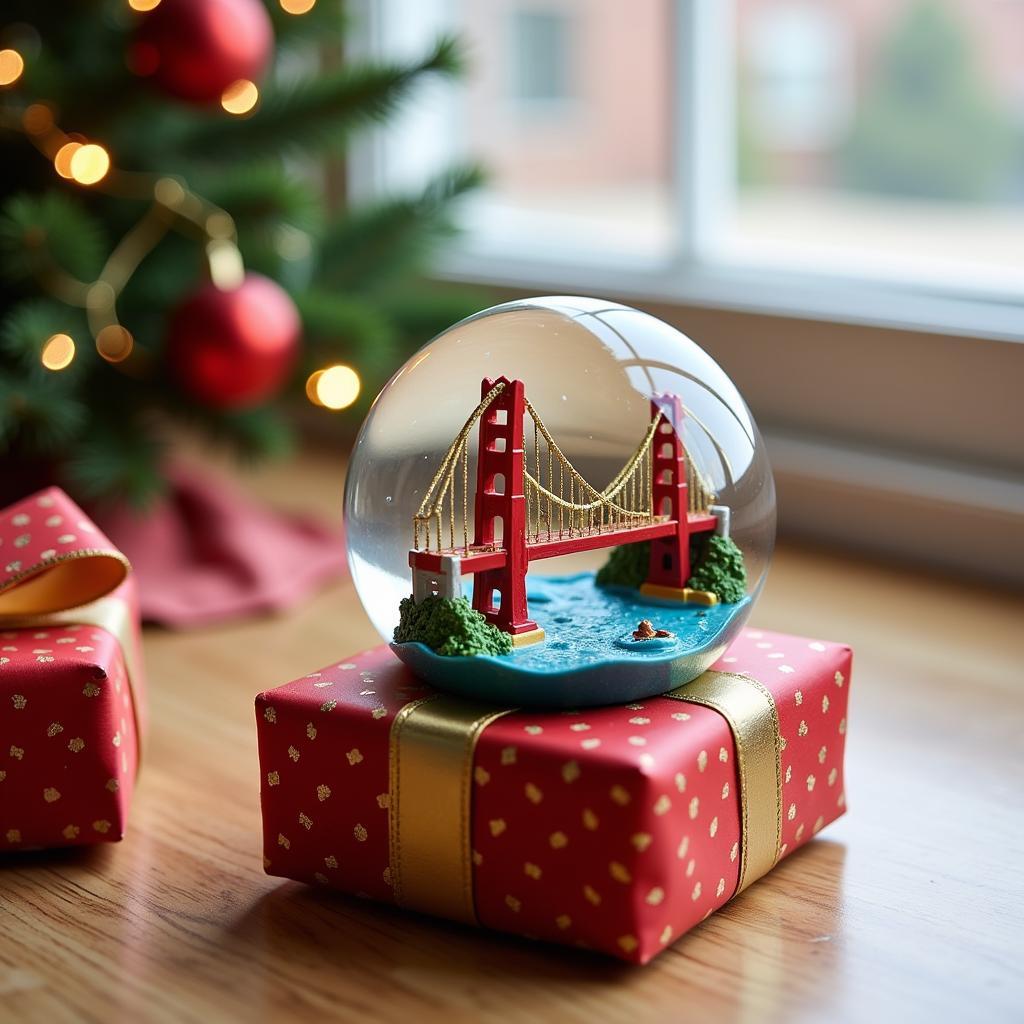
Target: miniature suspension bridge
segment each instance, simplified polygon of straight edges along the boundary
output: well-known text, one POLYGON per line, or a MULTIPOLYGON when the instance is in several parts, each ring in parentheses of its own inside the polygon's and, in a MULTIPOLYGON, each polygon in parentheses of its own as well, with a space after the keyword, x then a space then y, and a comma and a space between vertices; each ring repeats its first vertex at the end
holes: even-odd
POLYGON ((484 378, 479 402, 444 456, 413 520, 413 546, 409 554, 416 602, 433 593, 448 597, 460 595, 462 574, 474 574, 473 606, 492 623, 512 635, 517 646, 543 639, 543 631, 528 617, 526 574, 532 560, 650 540, 650 562, 644 593, 687 600, 686 582, 690 576, 689 544, 691 534, 727 527, 727 509, 713 505, 715 497, 707 480, 687 456, 682 439, 683 405, 676 395, 656 395, 651 401, 651 423, 640 444, 613 480, 599 491, 568 460, 525 395, 523 381, 484 378), (475 487, 470 491, 469 450, 473 430, 480 428, 475 487))

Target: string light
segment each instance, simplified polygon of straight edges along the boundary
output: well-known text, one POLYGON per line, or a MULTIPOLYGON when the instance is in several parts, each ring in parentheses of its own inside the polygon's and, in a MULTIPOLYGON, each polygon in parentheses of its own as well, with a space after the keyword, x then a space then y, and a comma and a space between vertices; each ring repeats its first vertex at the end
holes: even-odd
POLYGON ((361 381, 355 370, 343 364, 338 364, 314 372, 306 381, 306 394, 312 403, 334 411, 344 409, 356 401, 361 389, 361 381))
POLYGON ((14 84, 21 76, 24 70, 24 59, 18 51, 9 48, 0 50, 0 86, 8 86, 14 84))
POLYGON ((147 12, 156 8, 162 0, 128 0, 128 6, 133 10, 139 12, 147 12))
POLYGON ((110 169, 110 158, 108 153, 102 146, 92 143, 88 143, 78 147, 71 155, 69 167, 71 176, 77 183, 85 185, 92 185, 102 180, 110 169))
POLYGON ((131 354, 134 347, 134 338, 130 331, 118 324, 111 324, 100 330, 96 336, 95 342, 97 351, 104 360, 111 363, 120 363, 127 359, 131 354))
POLYGON ((226 212, 218 210, 208 216, 205 222, 205 230, 212 239, 232 239, 235 234, 235 227, 233 219, 226 212))
POLYGON ((44 103, 33 103, 26 108, 22 116, 22 123, 25 131, 32 135, 43 135, 49 132, 54 126, 53 114, 49 106, 44 103))
POLYGON ((215 287, 222 291, 230 291, 240 287, 245 277, 244 265, 239 250, 233 242, 225 239, 214 239, 207 244, 206 251, 208 266, 211 280, 215 287))
MULTIPOLYGON (((112 365, 131 361, 129 372, 136 373, 147 352, 135 344, 133 334, 117 321, 116 300, 140 263, 169 229, 190 235, 197 227, 207 239, 204 247, 213 284, 228 291, 242 284, 246 272, 235 240, 236 228, 231 216, 192 191, 180 179, 125 173, 114 167, 108 149, 76 133, 66 133, 55 123, 53 109, 47 102, 31 102, 11 126, 18 126, 37 149, 53 162, 55 171, 62 177, 84 185, 98 185, 98 190, 115 196, 150 200, 150 207, 116 245, 97 279, 91 283, 71 279, 39 279, 44 288, 70 304, 86 308, 91 336, 99 356, 112 365)), ((40 348, 40 361, 48 370, 63 370, 75 359, 75 342, 68 334, 54 334, 40 348)), ((0 50, 0 85, 20 74, 25 62, 14 50, 0 50)), ((235 111, 244 112, 258 101, 258 91, 252 82, 236 82, 235 111)), ((161 0, 129 0, 130 7, 142 11, 154 9, 161 0)))
POLYGON ((69 335, 61 333, 57 333, 48 338, 42 348, 40 358, 43 366, 47 369, 53 371, 61 371, 71 364, 75 356, 75 343, 69 335))
POLYGON ((253 110, 259 100, 259 93, 257 87, 251 80, 241 79, 229 86, 223 93, 221 99, 221 105, 226 112, 235 115, 244 115, 253 110))
POLYGON ((158 180, 154 186, 154 197, 156 201, 171 209, 178 207, 183 203, 186 197, 185 191, 181 184, 172 178, 165 177, 158 180))
POLYGON ((83 144, 77 141, 69 141, 59 148, 53 159, 55 169, 60 176, 67 179, 72 179, 71 164, 71 160, 77 150, 81 148, 83 144))
POLYGON ((294 15, 300 15, 308 13, 315 6, 316 0, 279 0, 282 10, 287 13, 294 15))

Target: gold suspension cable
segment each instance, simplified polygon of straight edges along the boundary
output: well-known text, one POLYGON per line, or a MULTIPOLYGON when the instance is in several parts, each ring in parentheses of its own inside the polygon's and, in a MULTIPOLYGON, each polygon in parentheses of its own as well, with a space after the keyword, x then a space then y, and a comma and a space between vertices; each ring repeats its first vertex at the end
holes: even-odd
POLYGON ((499 382, 481 401, 465 423, 443 460, 426 492, 417 514, 421 516, 429 515, 428 509, 435 490, 445 473, 449 469, 455 454, 461 443, 467 439, 470 432, 477 422, 482 414, 504 389, 504 382, 499 382))
POLYGON ((566 457, 548 431, 544 423, 527 399, 525 404, 538 425, 541 433, 552 448, 556 456, 577 479, 581 489, 580 497, 582 498, 584 490, 588 491, 592 498, 613 498, 622 490, 626 483, 628 475, 642 455, 644 449, 650 446, 657 428, 665 417, 660 412, 652 421, 644 438, 633 456, 623 467, 615 478, 603 491, 599 491, 585 479, 566 457))
MULTIPOLYGON (((427 489, 418 511, 414 518, 414 543, 419 550, 419 523, 423 523, 426 531, 425 544, 426 550, 430 549, 430 521, 437 518, 437 550, 441 551, 441 541, 444 494, 453 483, 453 478, 460 452, 468 442, 469 434, 483 413, 500 393, 504 390, 504 383, 500 382, 487 393, 467 420, 446 454, 427 489)), ((451 496, 454 510, 454 493, 451 496)), ((451 545, 454 547, 454 536, 451 545)))
POLYGON ((569 480, 569 498, 567 506, 569 510, 569 536, 571 539, 573 535, 574 519, 574 514, 575 504, 573 500, 574 496, 574 483, 573 474, 570 473, 569 480))
MULTIPOLYGON (((553 485, 553 457, 549 445, 547 449, 548 455, 548 488, 551 489, 553 485)), ((550 496, 547 505, 547 537, 549 541, 551 540, 552 524, 552 506, 550 496)))
MULTIPOLYGON (((611 528, 642 519, 653 522, 655 511, 653 497, 653 463, 647 466, 657 431, 664 418, 661 412, 655 417, 638 449, 606 488, 600 492, 584 478, 563 453, 528 400, 524 405, 534 422, 534 468, 537 476, 530 475, 528 451, 524 459, 524 487, 527 499, 527 536, 539 541, 544 518, 544 501, 547 500, 547 532, 550 539, 553 529, 553 510, 557 506, 559 514, 559 537, 564 536, 566 512, 570 537, 603 529, 606 522, 611 528), (544 487, 540 445, 541 436, 547 444, 548 480, 544 487), (559 466, 558 494, 554 493, 554 463, 557 459, 559 466), (569 477, 568 501, 564 497, 566 470, 569 477)), ((437 520, 436 547, 440 552, 445 497, 449 502, 449 541, 455 549, 455 479, 461 460, 463 477, 463 551, 469 553, 468 506, 468 440, 470 431, 506 385, 498 383, 481 401, 468 419, 439 466, 414 519, 414 547, 420 546, 420 525, 424 527, 426 549, 430 549, 431 520, 437 520)), ((712 491, 699 470, 687 458, 687 474, 693 480, 689 490, 691 511, 703 510, 712 491)))
MULTIPOLYGON (((534 451, 537 481, 541 481, 541 468, 539 446, 539 433, 536 421, 534 419, 534 451)), ((541 497, 538 491, 536 496, 537 506, 537 515, 535 539, 539 541, 541 514, 541 497)))
POLYGON ((469 552, 468 529, 468 443, 464 441, 462 447, 463 471, 463 528, 464 554, 468 556, 469 552))
POLYGON ((618 516, 633 519, 637 519, 642 517, 641 513, 633 512, 618 503, 604 499, 587 502, 577 502, 573 500, 575 495, 574 482, 577 478, 571 473, 569 477, 569 500, 563 499, 538 483, 530 474, 526 472, 526 479, 529 485, 536 487, 541 494, 568 512, 576 513, 576 517, 572 520, 571 529, 575 527, 583 521, 579 518, 584 512, 604 506, 614 511, 618 516))
POLYGON ((451 482, 452 485, 448 488, 449 492, 449 521, 450 549, 455 549, 455 475, 457 471, 458 459, 456 455, 455 465, 451 482))
MULTIPOLYGON (((559 497, 564 494, 564 464, 559 460, 559 497)), ((558 505, 559 515, 559 538, 561 539, 563 535, 564 517, 563 509, 561 504, 558 505)))

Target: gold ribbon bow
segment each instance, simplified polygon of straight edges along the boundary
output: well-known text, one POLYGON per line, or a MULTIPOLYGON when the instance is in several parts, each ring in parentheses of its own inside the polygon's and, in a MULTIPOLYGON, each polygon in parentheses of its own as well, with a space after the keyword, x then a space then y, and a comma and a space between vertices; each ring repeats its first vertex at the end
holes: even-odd
MULTIPOLYGON (((407 704, 397 715, 390 733, 390 868, 397 903, 412 909, 472 924, 477 924, 473 895, 471 809, 474 750, 479 737, 490 723, 513 710, 436 694, 407 704)), ((760 682, 748 676, 709 670, 695 680, 662 696, 713 708, 725 718, 734 736, 740 800, 740 868, 735 895, 773 867, 779 856, 782 820, 781 742, 778 713, 772 695, 760 682)))
POLYGON ((0 621, 5 625, 14 620, 36 619, 88 604, 108 595, 122 583, 130 570, 129 561, 119 552, 107 549, 79 549, 59 554, 55 554, 0 582, 0 621))
MULTIPOLYGON (((0 582, 0 629, 47 627, 80 624, 96 626, 112 634, 120 645, 124 659, 129 686, 141 678, 141 661, 131 609, 125 600, 110 595, 123 583, 130 571, 130 564, 124 555, 113 549, 76 549, 53 555, 0 582)), ((139 712, 137 700, 133 700, 137 737, 139 733, 139 712)))

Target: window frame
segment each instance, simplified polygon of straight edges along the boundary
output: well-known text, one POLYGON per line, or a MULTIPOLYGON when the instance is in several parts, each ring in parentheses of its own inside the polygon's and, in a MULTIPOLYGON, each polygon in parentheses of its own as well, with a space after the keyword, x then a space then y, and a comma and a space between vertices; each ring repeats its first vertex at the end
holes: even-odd
MULTIPOLYGON (((1024 343, 1024 293, 933 284, 924 279, 883 280, 825 268, 820 270, 774 269, 739 262, 719 251, 736 179, 733 135, 735 98, 734 3, 721 0, 670 0, 673 16, 673 124, 688 124, 688 132, 673 132, 671 190, 676 211, 673 251, 665 258, 645 258, 617 253, 500 252, 465 235, 439 259, 435 274, 441 279, 535 289, 611 293, 627 298, 754 313, 1024 343)), ((367 55, 383 57, 403 48, 393 29, 401 23, 406 41, 413 25, 423 40, 442 29, 456 0, 362 0, 357 48, 367 55)), ((350 166, 350 188, 359 199, 374 197, 392 185, 386 133, 356 148, 350 166)))

